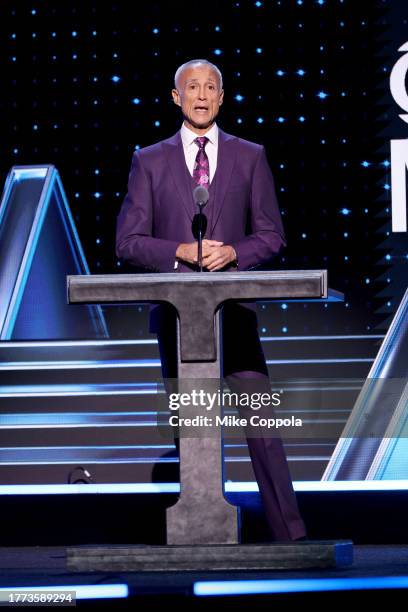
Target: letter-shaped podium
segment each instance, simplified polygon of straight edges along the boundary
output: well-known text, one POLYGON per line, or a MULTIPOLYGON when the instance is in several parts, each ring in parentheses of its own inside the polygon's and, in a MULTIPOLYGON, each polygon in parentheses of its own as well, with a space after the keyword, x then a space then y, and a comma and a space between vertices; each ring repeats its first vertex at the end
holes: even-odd
MULTIPOLYGON (((68 299, 70 303, 161 303, 166 302, 174 305, 178 315, 178 376, 183 391, 188 391, 189 381, 208 379, 217 380, 221 379, 219 309, 225 301, 234 300, 239 302, 277 299, 316 300, 328 298, 327 272, 323 270, 306 271, 235 272, 195 273, 174 273, 74 276, 68 276, 68 299)), ((167 544, 183 546, 198 546, 239 544, 238 510, 227 502, 223 494, 222 441, 220 436, 202 437, 188 437, 180 435, 180 497, 177 503, 167 510, 167 544)), ((219 406, 210 411, 213 418, 220 414, 219 406)), ((179 416, 183 418, 183 407, 179 407, 179 416)))

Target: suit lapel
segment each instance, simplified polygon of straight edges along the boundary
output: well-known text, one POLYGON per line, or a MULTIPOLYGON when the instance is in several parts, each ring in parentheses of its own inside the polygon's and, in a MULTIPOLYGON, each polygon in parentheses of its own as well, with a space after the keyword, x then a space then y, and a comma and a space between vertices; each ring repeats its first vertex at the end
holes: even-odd
POLYGON ((180 199, 191 221, 194 214, 194 202, 192 196, 191 184, 186 166, 182 142, 179 131, 171 138, 162 143, 162 146, 180 199))
POLYGON ((234 145, 235 137, 225 133, 221 130, 219 130, 217 165, 214 200, 211 223, 211 235, 218 220, 232 174, 235 162, 236 161, 237 149, 234 145))

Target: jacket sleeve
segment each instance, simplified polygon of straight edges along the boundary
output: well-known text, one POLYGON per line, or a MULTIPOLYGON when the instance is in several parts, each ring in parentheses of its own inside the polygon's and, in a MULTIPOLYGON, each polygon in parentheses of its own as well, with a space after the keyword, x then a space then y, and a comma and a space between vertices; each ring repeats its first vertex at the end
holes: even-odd
POLYGON ((173 272, 178 242, 153 237, 153 197, 151 180, 142 163, 140 154, 137 150, 133 156, 128 185, 128 190, 117 219, 116 246, 116 252, 117 256, 136 266, 157 272, 173 272))
POLYGON ((250 209, 250 233, 242 239, 232 244, 237 254, 238 268, 242 270, 248 270, 269 261, 274 256, 286 245, 282 223, 277 201, 273 177, 265 153, 264 147, 261 147, 255 165, 252 178, 250 209))

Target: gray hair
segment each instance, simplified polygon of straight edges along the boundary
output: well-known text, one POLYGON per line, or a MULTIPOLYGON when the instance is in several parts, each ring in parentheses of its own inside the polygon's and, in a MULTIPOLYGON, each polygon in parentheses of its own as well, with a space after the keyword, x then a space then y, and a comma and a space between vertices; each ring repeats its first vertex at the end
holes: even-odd
POLYGON ((220 86, 221 90, 223 87, 223 81, 222 74, 220 70, 216 65, 209 61, 205 59, 195 59, 187 62, 178 67, 175 74, 174 81, 175 87, 177 90, 177 82, 182 72, 187 68, 191 66, 199 64, 203 64, 208 66, 215 71, 219 78, 220 86))

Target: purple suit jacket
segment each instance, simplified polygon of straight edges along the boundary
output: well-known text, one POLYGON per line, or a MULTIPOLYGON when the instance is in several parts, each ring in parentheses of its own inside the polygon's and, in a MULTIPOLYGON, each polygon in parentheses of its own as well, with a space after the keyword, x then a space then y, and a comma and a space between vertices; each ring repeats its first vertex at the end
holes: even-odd
MULTIPOLYGON (((118 218, 117 235, 117 255, 139 267, 158 272, 173 272, 176 249, 181 242, 193 242, 191 223, 197 208, 193 200, 191 183, 186 167, 180 132, 173 137, 135 152, 129 178, 128 191, 118 218)), ((213 212, 205 238, 220 240, 234 247, 238 257, 239 269, 248 270, 270 260, 284 246, 284 235, 275 193, 273 178, 262 146, 219 131, 219 142, 213 212)))
MULTIPOLYGON (((180 132, 177 132, 173 137, 134 152, 129 178, 128 191, 118 217, 116 249, 117 255, 132 264, 147 271, 164 272, 174 272, 175 254, 179 244, 193 242, 192 220, 198 209, 193 200, 191 179, 186 166, 180 132)), ((278 253, 285 241, 272 175, 262 146, 225 133, 219 129, 218 154, 215 187, 205 238, 223 241, 227 245, 232 245, 237 253, 238 270, 248 270, 265 263, 278 253)), ((178 271, 191 271, 191 266, 179 264, 178 271)))

